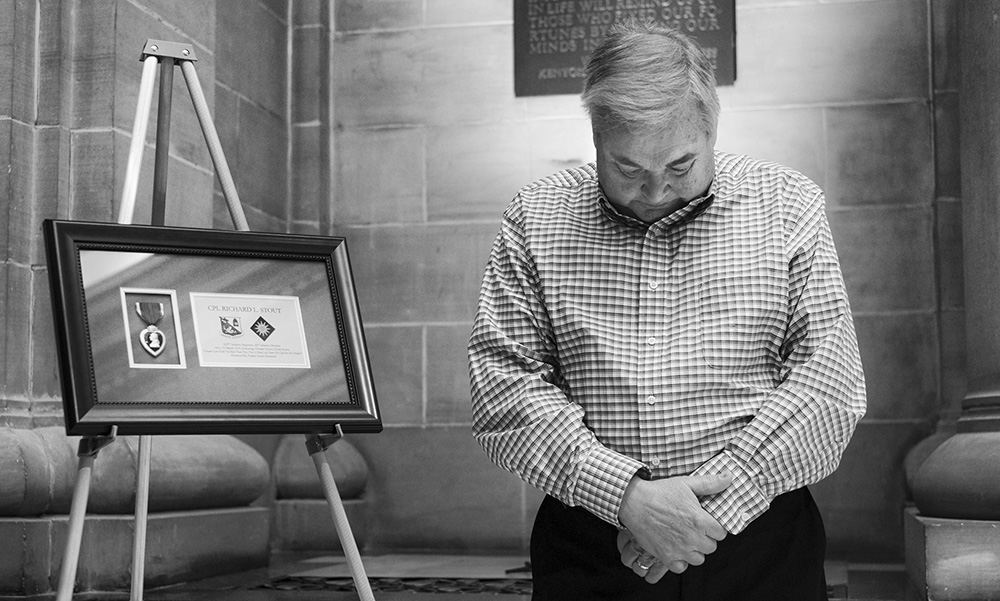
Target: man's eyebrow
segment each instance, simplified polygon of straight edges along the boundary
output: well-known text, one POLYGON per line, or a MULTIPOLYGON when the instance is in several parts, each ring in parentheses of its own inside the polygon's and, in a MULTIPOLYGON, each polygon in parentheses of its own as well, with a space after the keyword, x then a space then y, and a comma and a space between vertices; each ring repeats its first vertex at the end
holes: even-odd
POLYGON ((642 167, 627 157, 623 156, 619 156, 615 153, 611 153, 612 159, 621 164, 636 167, 642 167))
POLYGON ((686 163, 695 158, 695 153, 687 153, 681 157, 667 164, 670 167, 674 167, 686 163))

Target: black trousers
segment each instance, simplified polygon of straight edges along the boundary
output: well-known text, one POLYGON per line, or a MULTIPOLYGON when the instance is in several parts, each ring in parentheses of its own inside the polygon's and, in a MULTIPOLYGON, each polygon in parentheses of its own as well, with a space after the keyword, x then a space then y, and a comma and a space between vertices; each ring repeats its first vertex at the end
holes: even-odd
POLYGON ((775 498, 767 510, 738 535, 728 535, 701 566, 691 566, 681 575, 668 573, 656 584, 647 583, 622 564, 616 545, 617 529, 582 508, 569 507, 547 495, 538 511, 531 538, 531 558, 534 601, 598 601, 827 601, 827 589, 824 568, 826 537, 821 517, 809 491, 803 487, 775 498))

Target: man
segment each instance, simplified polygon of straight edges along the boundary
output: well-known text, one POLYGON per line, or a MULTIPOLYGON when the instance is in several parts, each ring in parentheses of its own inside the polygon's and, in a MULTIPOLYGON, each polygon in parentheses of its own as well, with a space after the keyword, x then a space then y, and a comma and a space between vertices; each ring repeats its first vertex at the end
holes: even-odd
POLYGON ((486 269, 469 349, 475 435, 493 461, 548 494, 536 517, 531 543, 534 599, 642 599, 702 601, 808 601, 826 598, 824 526, 806 486, 832 473, 865 407, 864 380, 849 306, 819 187, 789 168, 714 151, 719 108, 712 69, 704 54, 683 34, 650 25, 616 26, 588 61, 583 99, 592 123, 597 163, 563 171, 522 188, 506 210, 486 269))

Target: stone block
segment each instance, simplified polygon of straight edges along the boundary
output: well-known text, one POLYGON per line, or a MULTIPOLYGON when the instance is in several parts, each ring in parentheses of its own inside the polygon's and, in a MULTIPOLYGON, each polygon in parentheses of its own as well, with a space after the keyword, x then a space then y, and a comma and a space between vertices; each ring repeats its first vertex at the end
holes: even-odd
POLYGON ((6 310, 4 314, 3 335, 6 352, 3 366, 5 385, 3 397, 25 399, 30 398, 30 380, 31 360, 30 353, 26 351, 26 341, 30 340, 30 335, 32 308, 32 275, 30 267, 14 263, 6 263, 5 268, 5 282, 6 310))
MULTIPOLYGON (((343 548, 333 520, 330 506, 325 499, 280 499, 274 502, 274 531, 272 535, 272 549, 283 551, 339 551, 343 548)), ((352 535, 359 549, 364 549, 368 539, 367 535, 369 519, 378 519, 376 515, 369 518, 371 511, 366 499, 350 499, 342 501, 352 535)))
POLYGON ((246 101, 241 101, 238 108, 239 119, 237 129, 237 150, 235 155, 226 157, 242 202, 278 219, 283 222, 288 219, 286 179, 288 175, 286 153, 287 129, 283 118, 246 101))
POLYGON ((449 220, 490 219, 499 221, 500 214, 520 187, 531 181, 532 142, 543 137, 531 127, 538 124, 522 123, 486 124, 428 128, 427 133, 427 211, 429 220, 449 220))
POLYGON ((293 123, 300 123, 314 121, 325 117, 323 110, 327 104, 321 93, 324 89, 328 90, 330 70, 328 65, 331 58, 329 54, 330 45, 328 30, 318 27, 299 28, 292 29, 293 57, 291 71, 291 116, 293 123))
POLYGON ((832 206, 844 206, 878 204, 928 204, 934 200, 934 160, 932 152, 930 121, 927 104, 923 102, 910 103, 826 108, 826 123, 828 166, 827 196, 832 206))
POLYGON ((418 26, 422 23, 423 0, 387 0, 377 3, 373 3, 362 0, 342 0, 335 3, 335 24, 337 32, 347 32, 352 31, 408 28, 418 26))
POLYGON ((61 134, 60 129, 53 127, 35 127, 14 121, 11 130, 11 152, 10 181, 11 201, 8 207, 7 240, 11 259, 28 264, 44 264, 44 247, 41 235, 41 222, 45 217, 58 217, 60 187, 63 183, 60 167, 60 152, 61 134))
POLYGON ((336 138, 337 176, 333 220, 342 224, 422 221, 424 216, 425 161, 424 144, 424 131, 419 128, 392 128, 388 129, 343 130, 336 138))
POLYGON ((964 261, 963 244, 962 203, 958 201, 939 200, 936 204, 937 265, 939 274, 939 294, 941 307, 945 309, 959 309, 965 306, 964 291, 964 261))
POLYGON ((287 16, 289 13, 289 0, 262 0, 261 4, 273 15, 279 20, 283 22, 287 22, 287 16))
POLYGON ((940 354, 941 392, 942 412, 946 415, 956 416, 960 413, 961 402, 967 391, 966 360, 966 333, 965 312, 961 310, 942 310, 939 317, 940 321, 940 339, 941 349, 940 354))
POLYGON ((373 504, 367 532, 368 540, 367 548, 372 552, 417 550, 449 552, 471 552, 521 549, 525 525, 522 485, 517 478, 493 465, 473 438, 468 427, 431 427, 388 428, 377 436, 359 436, 352 439, 370 466, 371 476, 366 495, 373 504))
POLYGON ((831 211, 829 217, 853 311, 857 313, 900 310, 915 311, 930 311, 936 308, 936 301, 932 207, 886 207, 831 211))
MULTIPOLYGON (((9 166, 13 165, 12 146, 12 135, 13 121, 7 116, 0 116, 0 164, 9 166)), ((6 221, 13 202, 13 197, 11 185, 11 168, 0 169, 0 217, 6 221)), ((11 255, 11 250, 9 242, 9 234, 7 226, 0 229, 0 263, 5 262, 11 255)))
MULTIPOLYGON (((15 20, 16 11, 14 2, 8 1, 0 5, 0 81, 9 82, 13 80, 14 68, 15 20)), ((13 94, 5 87, 5 93, 0 96, 0 115, 8 117, 12 114, 13 104, 13 94)))
MULTIPOLYGON (((6 397, 7 381, 7 362, 8 346, 12 347, 17 352, 18 347, 13 340, 8 340, 7 334, 8 296, 9 296, 8 283, 8 273, 12 265, 5 260, 0 261, 0 316, 3 316, 4 334, 0 336, 0 365, 3 369, 0 372, 0 390, 5 391, 0 396, 0 403, 6 397)), ((0 426, 5 425, 0 420, 0 426)))
POLYGON ((58 356, 49 282, 47 270, 31 271, 32 300, 30 329, 31 379, 31 398, 40 400, 60 398, 61 392, 58 356))
POLYGON ((908 2, 825 3, 769 3, 739 10, 736 54, 738 58, 737 78, 734 86, 720 88, 720 99, 724 107, 771 105, 792 105, 924 97, 928 86, 927 14, 924 3, 908 2))
MULTIPOLYGON (((73 129, 82 128, 109 127, 113 125, 116 89, 116 80, 121 79, 121 74, 116 74, 116 51, 117 33, 115 29, 118 2, 114 0, 96 0, 77 4, 74 8, 75 25, 73 29, 75 40, 70 48, 65 67, 73 84, 73 96, 70 108, 69 122, 64 124, 73 129)), ((137 64, 140 47, 132 51, 137 64)))
POLYGON ((419 425, 424 423, 423 376, 423 340, 421 327, 405 325, 377 325, 365 324, 365 336, 370 359, 376 395, 384 425, 419 425))
POLYGON ((329 203, 329 181, 330 167, 328 163, 328 152, 323 152, 321 145, 328 143, 323 138, 324 129, 315 124, 306 125, 296 125, 291 129, 292 143, 292 155, 290 176, 292 185, 290 206, 292 213, 291 218, 297 221, 318 222, 321 211, 320 205, 329 203))
MULTIPOLYGON (((270 509, 245 507, 241 508, 184 512, 150 513, 147 524, 145 571, 145 587, 161 586, 267 566, 270 509)), ((1 564, 0 593, 21 596, 53 593, 57 587, 65 548, 68 523, 68 516, 45 516, 33 518, 0 518, 0 540, 17 540, 23 543, 0 551, 1 564), (8 557, 18 563, 8 563, 8 557)), ((134 515, 99 516, 88 515, 85 520, 75 584, 75 593, 85 595, 94 591, 128 591, 131 584, 131 558, 134 533, 134 515)))
POLYGON ((300 0, 293 3, 292 8, 293 14, 292 16, 295 27, 312 26, 329 27, 329 3, 322 0, 300 0))
POLYGON ((466 224, 459 228, 451 225, 352 227, 345 228, 339 233, 346 235, 363 318, 366 323, 431 322, 471 322, 476 306, 484 268, 497 228, 494 224, 466 224))
POLYGON ((920 313, 907 312, 873 315, 855 315, 855 321, 862 361, 865 367, 868 403, 867 418, 872 419, 931 419, 939 409, 939 348, 937 316, 932 312, 920 313))
POLYGON ((909 507, 903 513, 905 533, 906 565, 908 577, 920 601, 987 601, 1000 600, 1000 521, 946 519, 921 516, 915 508, 909 507))
POLYGON ((398 124, 454 125, 460 123, 505 122, 521 120, 524 114, 524 104, 513 96, 513 57, 510 51, 511 29, 510 24, 487 24, 465 27, 453 27, 350 34, 335 37, 333 55, 338 57, 334 65, 334 84, 338 100, 334 106, 336 123, 341 127, 398 124))
POLYGON ((513 18, 512 11, 512 3, 505 0, 478 0, 472 3, 465 0, 426 0, 425 5, 425 24, 430 25, 447 25, 472 24, 490 22, 511 22, 513 18))
MULTIPOLYGON (((70 133, 70 178, 74 182, 73 187, 69 190, 71 211, 70 218, 85 221, 114 221, 118 215, 114 211, 117 206, 116 197, 120 196, 121 190, 116 189, 115 167, 117 135, 111 128, 97 130, 74 131, 70 133)), ((151 177, 146 183, 151 186, 151 177)))
POLYGON ((930 433, 930 422, 897 420, 892 422, 880 421, 862 421, 848 446, 836 471, 818 484, 810 486, 825 523, 828 542, 828 557, 849 560, 853 562, 899 562, 902 558, 902 524, 899 516, 905 502, 905 477, 900 467, 909 449, 930 433))
POLYGON ((801 172, 822 187, 826 186, 826 148, 823 142, 823 110, 819 108, 782 108, 751 110, 722 110, 718 130, 717 148, 729 152, 748 155, 758 159, 776 162, 801 172))
MULTIPOLYGON (((288 11, 273 13, 257 3, 246 3, 241 0, 217 0, 216 5, 216 79, 275 116, 284 116, 286 110, 287 30, 285 20, 288 11)), ((261 141, 270 138, 256 138, 261 141)))
POLYGON ((427 423, 432 424, 471 424, 472 418, 467 348, 471 327, 471 323, 453 326, 427 326, 427 423))
POLYGON ((52 573, 52 562, 55 555, 51 540, 51 521, 40 519, 17 519, 0 517, 0 541, 25 541, 21 544, 8 544, 0 545, 0 596, 15 596, 21 598, 48 593, 55 588, 57 575, 52 573))
POLYGON ((575 167, 595 160, 596 152, 593 143, 592 131, 588 118, 578 118, 543 120, 527 123, 528 131, 528 152, 530 160, 529 180, 534 180, 569 167, 575 167))
MULTIPOLYGON (((244 204, 243 209, 251 231, 258 231, 282 233, 287 231, 288 224, 287 219, 283 216, 276 216, 265 212, 258 208, 244 204)), ((220 220, 215 221, 224 229, 233 229, 232 221, 225 209, 225 202, 223 200, 223 214, 217 214, 216 218, 224 214, 225 216, 220 220)))
MULTIPOLYGON (((146 545, 145 586, 160 586, 267 566, 270 513, 269 508, 245 508, 159 513, 149 514, 146 545)), ((130 587, 131 542, 134 534, 134 518, 130 516, 88 516, 85 526, 77 582, 78 590, 119 590, 130 587)), ((65 542, 65 520, 54 519, 56 548, 63 549, 65 542)), ((61 557, 55 563, 61 567, 61 557)))
POLYGON ((961 67, 959 41, 960 37, 959 15, 961 0, 931 0, 930 5, 933 28, 932 35, 932 53, 934 80, 933 84, 935 90, 955 90, 959 87, 961 76, 961 67))
POLYGON ((195 52, 199 57, 199 62, 195 65, 200 68, 205 48, 211 49, 215 47, 216 30, 216 4, 214 0, 206 2, 202 0, 140 0, 135 3, 161 20, 172 25, 172 36, 160 38, 155 35, 147 35, 148 38, 177 41, 177 30, 181 31, 200 47, 195 52))
POLYGON ((936 92, 934 97, 935 105, 934 139, 935 159, 936 193, 937 197, 960 197, 962 193, 961 181, 960 150, 960 113, 958 92, 936 92))
POLYGON ((61 55, 59 22, 61 9, 58 3, 40 4, 16 0, 10 17, 13 28, 13 46, 9 55, 13 68, 7 78, 0 81, 10 82, 11 112, 0 109, 0 113, 6 113, 25 123, 38 124, 52 124, 58 122, 60 105, 60 61, 61 55))

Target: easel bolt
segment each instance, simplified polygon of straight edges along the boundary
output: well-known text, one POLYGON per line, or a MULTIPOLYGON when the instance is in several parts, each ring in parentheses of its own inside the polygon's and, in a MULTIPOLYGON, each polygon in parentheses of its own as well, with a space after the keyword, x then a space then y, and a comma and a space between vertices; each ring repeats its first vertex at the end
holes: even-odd
POLYGON ((106 435, 86 436, 80 439, 77 456, 82 457, 89 456, 94 457, 103 448, 115 441, 117 433, 117 425, 111 427, 110 433, 106 435))
POLYGON ((139 61, 144 61, 147 57, 151 56, 181 60, 198 61, 192 45, 162 40, 148 39, 144 47, 139 61))
POLYGON ((307 434, 305 443, 309 454, 312 455, 324 452, 333 444, 343 437, 343 432, 340 424, 336 424, 334 433, 322 433, 307 434))

